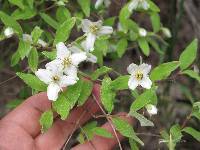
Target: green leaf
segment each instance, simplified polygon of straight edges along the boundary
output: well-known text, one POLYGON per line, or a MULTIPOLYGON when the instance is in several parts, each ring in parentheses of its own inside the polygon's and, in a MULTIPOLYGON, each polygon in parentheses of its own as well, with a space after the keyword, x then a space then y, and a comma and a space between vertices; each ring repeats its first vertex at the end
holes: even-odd
POLYGON ((198 73, 193 71, 194 70, 186 70, 181 73, 187 75, 190 77, 196 79, 200 84, 200 77, 198 73))
POLYGON ((82 87, 79 99, 78 100, 78 106, 79 106, 83 105, 91 94, 93 87, 93 83, 92 82, 87 80, 83 80, 82 87))
POLYGON ((43 133, 47 131, 48 129, 52 127, 53 121, 53 112, 50 110, 49 110, 45 112, 41 115, 40 120, 41 121, 39 121, 42 128, 41 129, 42 134, 43 133))
POLYGON ((93 131, 96 135, 108 138, 113 138, 113 136, 110 132, 103 128, 99 127, 95 127, 94 129, 93 127, 93 131))
POLYGON ((104 107, 108 112, 109 113, 111 113, 114 107, 114 100, 116 95, 114 91, 112 89, 111 84, 112 80, 108 77, 105 77, 102 82, 102 84, 100 92, 101 100, 104 107))
POLYGON ((120 10, 119 19, 121 25, 123 30, 124 30, 125 34, 127 32, 129 27, 128 26, 128 18, 129 18, 131 14, 129 10, 128 9, 128 4, 126 5, 120 10))
POLYGON ((183 131, 189 134, 198 141, 200 142, 200 132, 195 129, 191 127, 186 127, 181 131, 183 131))
POLYGON ((77 1, 85 15, 87 16, 85 17, 89 17, 90 15, 90 8, 91 0, 77 0, 77 1))
POLYGON ((51 60, 54 60, 56 57, 56 51, 50 51, 52 52, 47 51, 43 51, 42 54, 47 58, 51 60))
POLYGON ((115 15, 114 17, 110 17, 104 20, 104 25, 107 26, 113 26, 115 22, 116 18, 115 15))
POLYGON ((38 41, 43 32, 42 28, 41 30, 40 27, 36 26, 31 33, 31 34, 33 41, 34 44, 37 44, 38 41))
POLYGON ((164 50, 163 52, 160 47, 158 42, 154 39, 150 37, 148 37, 147 40, 150 45, 160 54, 163 55, 164 54, 164 50))
POLYGON ((131 149, 132 150, 139 150, 138 146, 137 145, 137 144, 133 139, 129 138, 129 142, 131 149))
POLYGON ((40 13, 41 18, 48 24, 55 29, 56 29, 60 26, 59 25, 53 18, 48 15, 44 13, 40 13))
POLYGON ((24 9, 24 7, 23 0, 7 0, 12 4, 18 6, 19 8, 24 9))
POLYGON ((20 105, 24 100, 18 99, 13 100, 9 101, 6 105, 6 108, 11 109, 13 109, 20 105))
POLYGON ((75 85, 71 86, 68 87, 67 90, 60 94, 59 98, 55 101, 53 103, 53 107, 58 114, 60 115, 62 120, 65 120, 69 114, 70 110, 74 107, 80 96, 83 82, 82 80, 79 80, 75 85))
POLYGON ((175 143, 180 142, 180 141, 182 137, 181 129, 180 125, 176 124, 174 125, 170 128, 170 134, 172 137, 173 142, 175 143))
POLYGON ((130 115, 134 117, 138 120, 139 120, 141 126, 154 126, 154 123, 149 120, 142 115, 136 112, 133 112, 133 111, 129 113, 130 115))
POLYGON ((12 55, 11 60, 11 65, 12 67, 16 65, 16 63, 17 65, 20 60, 20 55, 18 51, 17 51, 12 55))
POLYGON ((18 50, 16 51, 18 51, 20 55, 22 60, 27 56, 28 56, 29 53, 31 49, 31 44, 22 40, 19 41, 18 50))
POLYGON ((158 32, 160 29, 160 17, 158 13, 153 12, 153 14, 152 12, 150 16, 153 29, 154 32, 158 32))
POLYGON ((21 10, 22 9, 17 9, 12 13, 12 17, 16 20, 21 20, 19 19, 25 20, 33 18, 37 13, 35 9, 30 9, 29 7, 25 7, 25 9, 21 10))
POLYGON ((11 27, 19 34, 21 35, 23 31, 22 30, 21 26, 20 25, 14 18, 6 14, 2 11, 0 11, 0 18, 1 20, 6 26, 11 27))
POLYGON ((173 62, 164 63, 160 65, 153 69, 150 75, 151 80, 156 81, 166 79, 174 70, 178 68, 180 64, 179 61, 171 61, 173 62))
POLYGON ((155 95, 156 95, 154 90, 152 89, 148 90, 147 90, 135 99, 135 100, 132 104, 130 109, 130 113, 133 112, 135 112, 142 108, 146 105, 153 102, 153 101, 157 101, 154 99, 156 99, 155 95))
POLYGON ((136 135, 131 125, 126 121, 122 119, 118 118, 112 118, 112 121, 116 129, 124 136, 132 139, 139 143, 139 144, 144 145, 144 144, 136 135))
POLYGON ((28 4, 31 9, 32 9, 34 4, 34 0, 25 0, 28 4))
POLYGON ((18 77, 19 77, 30 87, 35 90, 40 91, 46 91, 47 89, 47 88, 46 84, 45 84, 35 76, 31 74, 27 74, 18 72, 19 73, 16 73, 18 77))
POLYGON ((119 57, 122 57, 125 52, 128 45, 127 39, 123 38, 122 39, 121 38, 117 44, 116 49, 116 50, 118 54, 119 57))
POLYGON ((148 43, 146 39, 144 38, 139 38, 138 41, 139 46, 144 54, 147 56, 149 56, 150 52, 149 44, 148 43))
POLYGON ((32 48, 28 57, 28 62, 29 66, 34 73, 36 70, 37 70, 39 58, 38 53, 36 48, 32 48))
POLYGON ((91 76, 92 80, 96 80, 101 76, 105 74, 110 72, 111 70, 112 72, 112 68, 106 67, 107 66, 102 66, 102 67, 98 69, 93 73, 92 74, 91 76))
POLYGON ((62 23, 58 28, 56 32, 54 43, 54 45, 60 42, 64 42, 68 39, 72 29, 74 27, 76 20, 75 18, 70 18, 72 19, 69 19, 62 23))
POLYGON ((160 12, 160 10, 158 6, 153 2, 151 0, 147 0, 147 1, 150 6, 150 10, 152 10, 154 12, 160 12))
POLYGON ((198 45, 198 41, 199 40, 195 39, 188 45, 190 46, 187 46, 185 50, 184 50, 180 56, 179 60, 180 62, 180 66, 181 70, 183 70, 187 68, 192 64, 196 57, 198 45))
POLYGON ((62 23, 67 20, 71 18, 71 14, 69 10, 66 8, 61 6, 61 7, 58 8, 56 12, 56 19, 61 23, 62 23))
POLYGON ((129 75, 124 75, 126 76, 120 76, 114 80, 112 81, 111 85, 113 88, 113 90, 124 90, 129 88, 128 85, 128 81, 130 77, 129 75))

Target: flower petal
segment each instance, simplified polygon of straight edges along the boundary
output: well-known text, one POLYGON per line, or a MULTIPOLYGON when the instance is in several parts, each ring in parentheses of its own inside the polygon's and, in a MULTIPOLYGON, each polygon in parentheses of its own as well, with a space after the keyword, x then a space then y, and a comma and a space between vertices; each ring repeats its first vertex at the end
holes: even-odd
POLYGON ((149 9, 149 5, 147 1, 145 1, 142 3, 142 7, 144 10, 148 10, 149 9))
POLYGON ((81 53, 76 53, 72 54, 71 58, 72 60, 72 64, 76 66, 78 66, 78 64, 85 60, 86 60, 87 57, 85 52, 79 52, 81 53))
POLYGON ((31 35, 27 34, 23 34, 22 37, 23 41, 29 42, 32 43, 32 39, 31 35))
POLYGON ((87 53, 87 57, 86 61, 93 62, 91 63, 96 63, 97 61, 97 57, 94 55, 90 53, 87 53))
POLYGON ((70 52, 63 42, 59 42, 56 46, 57 52, 57 58, 61 59, 70 55, 70 52))
POLYGON ((60 80, 60 84, 59 82, 60 87, 66 87, 70 85, 74 85, 77 81, 78 79, 71 76, 62 76, 60 80))
POLYGON ((137 65, 133 63, 131 64, 127 67, 128 74, 129 73, 130 74, 134 74, 134 71, 135 73, 138 69, 138 65, 137 65))
POLYGON ((138 86, 138 82, 134 77, 130 77, 129 82, 128 80, 128 85, 131 90, 136 90, 134 89, 138 86))
POLYGON ((49 84, 52 80, 52 74, 49 70, 45 69, 37 69, 39 70, 35 72, 35 75, 42 81, 47 84, 49 84))
POLYGON ((129 11, 131 12, 136 9, 137 9, 139 1, 137 0, 132 0, 129 5, 128 8, 129 11))
POLYGON ((142 80, 141 80, 139 84, 144 88, 149 89, 151 88, 152 82, 149 78, 148 76, 144 76, 142 80))
POLYGON ((102 5, 104 0, 97 0, 95 4, 95 8, 98 9, 100 5, 101 6, 102 5))
POLYGON ((149 65, 144 63, 140 65, 139 66, 139 70, 141 70, 144 74, 148 74, 149 73, 151 69, 151 65, 149 65))
POLYGON ((68 48, 70 52, 71 51, 73 53, 78 53, 82 51, 79 47, 75 46, 72 46, 68 48))
POLYGON ((88 33, 86 40, 86 48, 85 46, 87 52, 88 51, 93 51, 94 49, 94 44, 96 39, 96 35, 91 33, 88 33))
POLYGON ((92 24, 92 22, 91 21, 87 19, 83 19, 81 24, 82 30, 82 31, 86 33, 90 32, 90 27, 92 24))
POLYGON ((62 72, 63 67, 62 62, 62 60, 58 59, 56 59, 46 64, 45 67, 53 73, 51 74, 57 74, 58 72, 62 72))
POLYGON ((77 70, 76 66, 72 65, 69 66, 64 69, 64 73, 69 76, 71 76, 75 78, 77 78, 77 70))
POLYGON ((58 94, 61 89, 58 85, 58 84, 52 82, 51 85, 50 83, 47 89, 47 95, 49 100, 56 101, 58 97, 58 94))
POLYGON ((46 47, 48 44, 44 41, 40 39, 39 39, 37 43, 43 47, 46 47))
POLYGON ((99 29, 98 34, 99 35, 103 35, 112 34, 113 32, 113 28, 109 26, 103 26, 99 29))

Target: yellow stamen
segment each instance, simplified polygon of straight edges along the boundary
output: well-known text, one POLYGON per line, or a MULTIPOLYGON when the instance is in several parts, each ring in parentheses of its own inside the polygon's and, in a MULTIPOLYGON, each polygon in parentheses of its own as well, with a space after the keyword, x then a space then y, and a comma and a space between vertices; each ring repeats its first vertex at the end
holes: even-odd
POLYGON ((53 75, 53 80, 56 81, 60 80, 59 79, 59 78, 56 74, 54 77, 53 75))
POLYGON ((64 57, 63 64, 64 68, 65 67, 69 66, 72 62, 71 58, 69 57, 65 58, 64 57))
POLYGON ((135 78, 139 81, 143 79, 143 73, 139 71, 135 74, 135 78))
POLYGON ((92 33, 96 33, 99 29, 96 25, 92 25, 91 27, 90 25, 90 32, 92 33))

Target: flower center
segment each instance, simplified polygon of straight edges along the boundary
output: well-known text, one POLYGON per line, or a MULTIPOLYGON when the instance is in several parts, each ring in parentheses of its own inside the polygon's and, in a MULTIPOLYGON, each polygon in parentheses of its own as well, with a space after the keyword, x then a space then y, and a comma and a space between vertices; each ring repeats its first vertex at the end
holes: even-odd
POLYGON ((96 25, 92 25, 91 27, 90 25, 90 32, 92 33, 96 33, 99 29, 96 25))
POLYGON ((70 57, 66 57, 65 59, 64 57, 63 64, 64 68, 65 67, 69 66, 72 62, 71 58, 70 57))
POLYGON ((139 81, 143 79, 143 72, 142 74, 139 70, 135 75, 135 78, 139 81))
POLYGON ((58 82, 60 78, 56 75, 54 76, 53 77, 53 81, 57 82, 57 80, 58 82))

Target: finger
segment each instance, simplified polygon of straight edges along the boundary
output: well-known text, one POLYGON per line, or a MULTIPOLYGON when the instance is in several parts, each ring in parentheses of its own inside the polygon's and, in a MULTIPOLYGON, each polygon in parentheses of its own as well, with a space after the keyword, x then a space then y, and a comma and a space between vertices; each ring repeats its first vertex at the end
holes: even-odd
MULTIPOLYGON (((80 144, 73 148, 72 150, 95 150, 93 149, 98 150, 109 150, 113 149, 113 147, 117 145, 118 142, 115 135, 113 130, 110 124, 110 123, 107 122, 107 123, 102 126, 102 128, 106 129, 108 132, 112 133, 113 137, 114 138, 107 138, 99 136, 94 136, 94 138, 90 141, 83 144, 80 144)), ((127 121, 131 124, 133 124, 134 123, 133 118, 129 117, 128 118, 126 113, 119 113, 121 114, 117 114, 119 115, 121 119, 123 119, 127 121)), ((117 133, 117 135, 120 141, 123 140, 124 137, 121 134, 117 133)))
POLYGON ((12 111, 1 120, 1 124, 12 124, 19 127, 33 137, 35 137, 40 131, 39 119, 42 113, 47 110, 51 108, 51 102, 49 101, 45 92, 43 92, 29 98, 22 103, 22 104, 12 111))
MULTIPOLYGON (((58 120, 54 123, 53 127, 48 130, 49 131, 45 133, 40 135, 35 139, 36 143, 36 147, 39 149, 47 149, 51 150, 59 149, 62 147, 66 140, 74 130, 78 128, 80 124, 83 124, 91 118, 91 114, 93 114, 100 110, 99 109, 99 108, 95 101, 90 98, 84 106, 74 109, 70 114, 70 115, 66 121, 58 120)), ((99 91, 99 85, 95 85, 93 89, 93 93, 95 97, 96 97, 98 101, 100 96, 99 91)))

